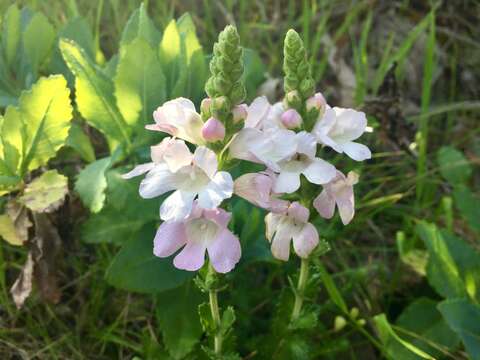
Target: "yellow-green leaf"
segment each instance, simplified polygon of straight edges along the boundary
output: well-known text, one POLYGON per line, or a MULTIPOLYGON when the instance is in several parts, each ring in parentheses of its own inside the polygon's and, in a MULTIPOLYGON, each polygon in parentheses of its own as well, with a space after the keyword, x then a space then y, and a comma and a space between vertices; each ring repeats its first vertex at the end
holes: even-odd
POLYGON ((118 106, 126 122, 130 125, 140 125, 143 131, 144 124, 153 122, 152 115, 154 110, 165 101, 165 77, 156 53, 146 41, 140 38, 137 38, 127 45, 123 47, 122 55, 117 68, 117 74, 114 80, 115 84, 115 94, 118 106))
POLYGON ((62 39, 60 42, 60 48, 64 59, 66 63, 75 76, 75 89, 76 101, 79 111, 88 123, 103 133, 107 139, 112 153, 118 144, 123 142, 129 146, 130 142, 130 131, 125 121, 119 111, 115 101, 113 84, 111 80, 104 75, 99 71, 81 48, 73 41, 62 39))
POLYGON ((22 240, 18 235, 15 228, 14 224, 10 217, 6 214, 2 214, 1 216, 0 214, 0 236, 6 241, 12 245, 19 246, 23 244, 22 240))
POLYGON ((60 75, 55 75, 47 78, 41 78, 29 91, 25 91, 20 95, 18 108, 11 106, 7 108, 2 128, 2 136, 4 151, 4 159, 6 159, 6 143, 10 144, 19 154, 18 170, 21 177, 29 170, 33 170, 47 163, 49 159, 53 157, 66 140, 72 116, 72 109, 66 80, 60 75))
POLYGON ((7 64, 11 67, 15 60, 18 52, 18 47, 20 39, 20 12, 16 5, 17 4, 12 4, 7 10, 3 19, 2 38, 4 53, 7 64))
POLYGON ((51 212, 58 208, 62 203, 68 191, 68 179, 64 176, 60 174, 55 170, 51 170, 44 173, 39 177, 32 181, 26 188, 23 195, 19 198, 19 202, 23 203, 27 207, 33 211, 38 212, 51 212))
POLYGON ((55 31, 52 25, 49 23, 47 18, 41 13, 36 13, 27 25, 23 34, 23 45, 25 54, 26 54, 32 68, 33 74, 36 74, 41 65, 46 61, 53 47, 55 38, 55 31))

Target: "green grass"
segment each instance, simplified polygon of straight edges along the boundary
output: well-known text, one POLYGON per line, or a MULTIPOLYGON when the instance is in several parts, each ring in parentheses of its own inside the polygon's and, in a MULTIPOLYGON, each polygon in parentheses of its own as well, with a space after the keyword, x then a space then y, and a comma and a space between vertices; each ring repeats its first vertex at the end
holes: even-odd
MULTIPOLYGON (((478 247, 478 242, 459 217, 452 214, 450 190, 441 177, 433 155, 444 144, 459 146, 477 166, 480 158, 479 128, 479 66, 480 52, 478 24, 466 15, 474 4, 453 9, 447 3, 434 10, 425 5, 415 9, 413 2, 388 2, 381 7, 375 1, 281 1, 279 6, 276 1, 152 1, 148 2, 149 13, 161 29, 172 19, 187 11, 193 16, 204 49, 211 49, 218 33, 228 22, 235 21, 244 45, 258 51, 271 77, 278 78, 282 73, 282 36, 291 26, 300 32, 309 51, 317 88, 328 95, 328 101, 335 105, 342 103, 340 84, 329 63, 329 56, 334 49, 354 73, 356 85, 351 103, 369 109, 373 101, 383 101, 386 96, 379 91, 391 67, 395 64, 402 118, 387 117, 389 124, 396 124, 397 132, 391 136, 379 118, 369 118, 375 132, 363 136, 376 153, 367 167, 351 162, 345 164, 361 173, 361 181, 356 189, 357 215, 349 227, 341 227, 338 222, 321 222, 322 236, 330 241, 332 249, 317 266, 320 272, 313 276, 318 291, 310 293, 308 299, 325 310, 318 324, 318 341, 325 345, 317 357, 336 359, 381 359, 383 350, 372 323, 373 315, 384 312, 393 320, 413 299, 423 296, 438 297, 425 279, 407 268, 400 260, 395 240, 396 231, 401 230, 414 239, 413 226, 418 219, 432 219, 462 234, 478 247), (356 306, 368 324, 360 327, 350 318, 348 330, 338 333, 333 332, 334 316, 347 313, 356 306), (382 18, 392 16, 410 30, 385 30, 382 18), (418 146, 413 154, 399 143, 403 136, 418 146), (413 68, 421 71, 418 79, 410 79, 407 72, 413 68), (412 125, 416 130, 408 130, 407 125, 412 125)), ((113 288, 104 281, 104 273, 117 249, 108 245, 87 245, 79 240, 78 225, 88 215, 73 197, 68 204, 72 219, 57 218, 64 244, 60 266, 62 297, 58 305, 46 304, 34 294, 22 310, 16 310, 10 297, 9 290, 26 256, 26 250, 0 243, 0 359, 131 359, 136 355, 144 359, 167 358, 155 314, 155 297, 130 293, 113 288)), ((251 265, 233 285, 239 288, 264 276, 263 289, 250 298, 235 289, 220 294, 220 303, 235 303, 241 317, 236 324, 236 336, 249 336, 249 342, 236 344, 247 359, 263 359, 251 349, 256 346, 254 337, 268 330, 262 319, 276 312, 268 306, 290 291, 284 272, 272 266, 258 267, 251 265)), ((79 14, 87 18, 98 48, 107 60, 114 53, 126 21, 140 2, 136 0, 74 1, 18 1, 44 13, 56 27, 61 27, 65 19, 79 14)), ((446 359, 467 359, 463 349, 445 351, 446 359)), ((289 274, 295 274, 299 264, 292 260, 286 267, 289 274)), ((11 2, 0 0, 1 14, 11 2)), ((388 114, 389 105, 383 105, 382 111, 388 114)))

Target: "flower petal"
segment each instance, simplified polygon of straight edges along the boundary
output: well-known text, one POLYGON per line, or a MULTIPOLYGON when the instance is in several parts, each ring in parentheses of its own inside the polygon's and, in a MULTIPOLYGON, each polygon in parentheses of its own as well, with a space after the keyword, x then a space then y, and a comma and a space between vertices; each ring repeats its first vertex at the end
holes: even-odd
POLYGON ((365 113, 348 108, 344 108, 334 107, 333 109, 336 115, 336 122, 333 128, 330 133, 330 137, 340 143, 347 142, 354 140, 361 136, 365 130, 367 125, 367 121, 365 113))
POLYGON ((205 209, 211 209, 215 208, 220 205, 223 200, 231 197, 233 193, 233 181, 231 175, 227 172, 222 171, 215 174, 215 175, 206 188, 202 190, 199 194, 198 202, 199 206, 205 209))
POLYGON ((225 209, 218 208, 214 208, 216 209, 204 209, 203 212, 203 217, 216 223, 216 225, 217 225, 222 228, 226 228, 231 218, 231 213, 224 210, 225 209))
POLYGON ((315 199, 313 203, 313 205, 320 215, 324 218, 329 219, 333 217, 335 209, 335 199, 328 193, 326 189, 324 189, 315 199))
POLYGON ((316 136, 318 143, 331 147, 336 151, 342 153, 341 147, 339 147, 337 143, 332 139, 328 135, 333 126, 335 125, 336 119, 335 111, 331 108, 327 106, 325 113, 316 123, 312 131, 312 133, 316 136))
POLYGON ((354 205, 354 201, 353 186, 345 186, 342 191, 336 194, 336 203, 338 207, 339 213, 343 224, 346 225, 351 222, 354 216, 355 210, 354 205))
POLYGON ((271 106, 268 100, 265 96, 261 96, 254 99, 250 106, 248 108, 247 113, 247 117, 245 120, 245 127, 250 128, 261 128, 262 124, 262 120, 266 117, 269 111, 271 106))
POLYGON ((312 183, 317 184, 325 184, 332 180, 336 175, 336 170, 334 166, 327 162, 319 158, 315 158, 305 170, 303 170, 303 173, 308 180, 312 183))
POLYGON ((140 184, 139 191, 140 195, 144 198, 153 198, 175 189, 178 183, 179 179, 176 175, 169 170, 167 164, 161 163, 163 164, 156 165, 150 170, 145 178, 140 184))
POLYGON ((252 154, 269 168, 277 172, 281 171, 278 165, 279 161, 286 159, 295 154, 297 142, 296 141, 296 135, 294 131, 283 129, 275 129, 268 129, 262 132, 262 137, 256 141, 248 145, 252 154))
POLYGON ((234 181, 234 190, 235 194, 260 207, 269 209, 271 201, 270 196, 273 184, 273 179, 269 175, 262 173, 249 173, 241 176, 234 181))
POLYGON ((310 254, 315 248, 318 244, 319 240, 319 235, 315 227, 310 223, 306 223, 300 231, 293 236, 293 243, 294 249, 297 255, 302 258, 307 258, 310 254))
POLYGON ((125 179, 129 179, 143 174, 151 170, 156 165, 152 162, 148 163, 144 164, 138 165, 133 169, 129 172, 122 174, 122 178, 125 179))
POLYGON ((307 157, 311 159, 315 158, 316 150, 317 146, 317 142, 315 137, 309 133, 308 134, 305 130, 300 132, 296 134, 297 147, 297 151, 298 153, 306 155, 307 157))
POLYGON ((288 261, 289 257, 290 249, 290 243, 292 238, 296 232, 295 226, 291 223, 287 221, 282 221, 278 224, 271 246, 271 251, 273 256, 279 260, 288 261))
POLYGON ((180 190, 177 190, 166 199, 165 199, 160 208, 160 218, 165 221, 180 221, 186 219, 190 214, 192 210, 193 205, 193 201, 197 193, 192 192, 188 192, 180 190))
POLYGON ((354 142, 350 142, 343 144, 343 150, 348 156, 354 160, 358 161, 362 161, 371 158, 371 152, 368 147, 362 144, 354 142))
POLYGON ((308 209, 300 204, 300 203, 295 201, 291 203, 288 209, 288 216, 292 218, 297 222, 302 223, 307 223, 310 215, 310 213, 308 209))
POLYGON ((210 179, 214 176, 217 171, 217 158, 215 153, 210 149, 204 146, 200 146, 196 148, 193 157, 193 163, 204 171, 210 179))
POLYGON ((257 129, 253 128, 244 128, 235 135, 229 147, 229 155, 233 158, 255 162, 259 163, 260 161, 254 156, 250 150, 251 145, 258 141, 261 141, 263 133, 257 129))
POLYGON ((241 255, 241 248, 239 240, 236 236, 227 229, 222 229, 214 241, 207 246, 207 249, 211 263, 215 270, 220 273, 227 273, 233 269, 240 259, 241 255))
POLYGON ((165 222, 160 225, 157 231, 154 240, 154 255, 158 257, 166 257, 170 256, 181 248, 187 241, 184 224, 183 222, 165 222))
POLYGON ((203 242, 188 241, 186 245, 180 253, 175 257, 173 262, 175 267, 179 269, 190 271, 196 271, 200 269, 203 265, 205 261, 205 256, 206 246, 203 242))
POLYGON ((292 193, 300 188, 300 173, 292 172, 282 171, 276 179, 274 184, 273 191, 276 193, 292 193))
POLYGON ((192 161, 192 155, 189 149, 183 140, 171 139, 168 143, 164 145, 163 142, 160 145, 151 147, 152 159, 156 162, 161 161, 165 161, 171 171, 175 172, 182 167, 190 165, 192 161))
POLYGON ((277 229, 278 225, 282 220, 285 216, 285 215, 273 213, 268 213, 265 217, 266 232, 265 236, 270 243, 272 239, 274 234, 277 229))

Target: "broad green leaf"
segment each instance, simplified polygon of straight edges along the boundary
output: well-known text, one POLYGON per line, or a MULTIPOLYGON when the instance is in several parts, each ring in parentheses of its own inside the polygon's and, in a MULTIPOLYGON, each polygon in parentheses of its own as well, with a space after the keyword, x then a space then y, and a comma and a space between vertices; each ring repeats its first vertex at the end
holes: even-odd
POLYGON ((75 41, 85 52, 90 59, 94 59, 94 42, 92 33, 89 24, 84 18, 77 17, 68 21, 63 28, 59 31, 54 49, 50 66, 50 71, 54 73, 62 73, 67 79, 69 84, 73 89, 74 85, 74 77, 65 62, 62 56, 59 45, 58 40, 63 38, 75 41))
POLYGON ((183 50, 182 52, 186 58, 186 62, 188 69, 187 92, 195 100, 200 100, 204 93, 204 85, 208 74, 208 70, 204 53, 200 43, 196 34, 196 29, 190 14, 186 13, 179 18, 177 22, 178 28, 181 38, 183 50))
POLYGON ((11 218, 7 214, 4 214, 0 215, 0 235, 4 240, 12 245, 19 246, 23 245, 23 241, 18 235, 13 222, 11 218))
POLYGON ((106 203, 103 209, 99 213, 91 215, 86 222, 82 223, 81 232, 82 240, 89 243, 111 243, 122 244, 137 237, 139 231, 145 224, 158 222, 159 199, 143 199, 138 194, 138 190, 140 178, 127 180, 123 179, 120 174, 126 172, 126 169, 114 169, 107 172, 107 180, 106 203))
POLYGON ((193 277, 195 273, 176 269, 173 265, 173 261, 172 257, 166 258, 159 258, 153 255, 153 241, 156 229, 151 226, 147 226, 137 233, 137 237, 125 243, 119 252, 115 257, 107 270, 106 277, 107 281, 112 285, 125 290, 134 291, 144 293, 157 293, 176 288, 180 286, 193 277))
POLYGON ((18 107, 8 107, 4 118, 2 129, 2 135, 4 150, 7 142, 16 149, 20 157, 19 167, 21 176, 25 174, 27 170, 33 170, 46 164, 48 160, 54 156, 60 147, 64 145, 69 129, 72 116, 72 109, 69 97, 70 93, 65 79, 60 75, 55 75, 47 78, 42 78, 28 91, 24 91, 20 97, 18 107))
POLYGON ((23 36, 23 41, 24 53, 27 57, 32 68, 33 75, 36 75, 40 67, 46 60, 50 54, 54 44, 55 35, 55 31, 52 25, 49 23, 47 18, 41 13, 35 13, 25 29, 23 36))
POLYGON ((456 186, 453 191, 453 195, 455 206, 459 209, 462 216, 467 222, 470 227, 474 230, 480 233, 480 197, 474 194, 471 190, 465 186, 456 186))
POLYGON ((62 39, 60 42, 60 48, 64 59, 68 66, 75 76, 75 87, 76 103, 81 114, 86 120, 91 125, 103 133, 108 140, 111 152, 113 152, 118 144, 122 142, 130 146, 130 129, 117 108, 114 96, 114 89, 112 81, 99 71, 81 48, 75 42, 62 39))
POLYGON ((465 286, 462 279, 460 271, 442 235, 435 225, 424 222, 420 222, 416 227, 417 232, 424 242, 429 252, 429 258, 427 266, 427 277, 430 284, 435 288, 438 293, 444 297, 461 297, 466 295, 465 286))
MULTIPOLYGON (((436 307, 438 302, 425 298, 419 298, 407 307, 397 319, 396 325, 401 328, 396 330, 403 335, 415 346, 429 354, 435 357, 441 357, 443 352, 438 349, 453 349, 458 345, 459 339, 453 331, 449 327, 436 307), (408 334, 401 331, 401 329, 408 330, 408 334), (416 336, 409 336, 412 332, 416 336)), ((402 350, 396 355, 403 360, 420 358, 407 350, 402 350)))
POLYGON ((12 4, 7 10, 3 18, 2 31, 2 42, 3 52, 5 56, 6 62, 9 67, 12 67, 18 55, 18 51, 20 40, 21 35, 20 22, 20 12, 17 7, 16 4, 12 4))
POLYGON ((138 9, 134 11, 130 17, 122 34, 120 42, 121 47, 128 44, 134 40, 140 38, 148 42, 151 47, 156 48, 158 45, 161 37, 160 33, 156 28, 154 24, 147 14, 144 3, 142 3, 138 9))
POLYGON ((402 262, 409 266, 420 275, 425 276, 428 259, 428 253, 427 251, 416 248, 414 239, 416 238, 412 237, 406 238, 404 231, 398 231, 396 234, 396 239, 397 249, 399 253, 400 258, 402 262))
POLYGON ((193 348, 200 338, 202 334, 202 329, 197 311, 198 306, 202 301, 203 296, 191 281, 182 286, 171 290, 166 291, 157 297, 156 316, 163 335, 163 341, 173 359, 182 359, 193 350, 193 348))
POLYGON ((438 308, 449 325, 459 336, 461 338, 464 345, 472 360, 476 360, 480 359, 480 306, 471 302, 466 299, 453 299, 449 300, 445 300, 438 305, 438 308))
POLYGON ((112 162, 110 156, 93 162, 87 165, 78 175, 75 185, 75 190, 79 195, 84 205, 89 208, 91 212, 95 213, 100 211, 104 205, 105 197, 105 190, 107 186, 107 182, 105 174, 106 170, 110 167, 112 162))
POLYGON ((129 125, 144 130, 144 125, 152 122, 152 112, 166 100, 166 86, 165 77, 162 71, 161 66, 156 53, 146 41, 141 39, 137 39, 123 47, 122 54, 117 69, 117 73, 114 80, 115 86, 115 94, 119 109, 125 120, 129 125))
POLYGON ((23 194, 19 199, 19 202, 24 204, 26 207, 35 212, 51 212, 58 208, 63 203, 65 196, 68 192, 68 178, 60 174, 55 170, 49 170, 28 184, 23 194))
POLYGON ((90 138, 86 135, 84 131, 80 125, 76 123, 72 123, 67 140, 66 141, 66 145, 72 148, 81 156, 84 161, 88 162, 92 162, 96 160, 94 149, 91 143, 90 138))
MULTIPOLYGON (((179 80, 179 76, 182 75, 180 71, 179 64, 182 51, 180 34, 175 20, 171 20, 165 29, 162 38, 159 49, 159 55, 163 70, 167 80, 167 94, 171 93, 179 80)), ((185 74, 183 74, 184 78, 185 74)))
POLYGON ((470 177, 472 172, 472 168, 467 158, 458 150, 450 146, 443 146, 437 153, 437 161, 441 175, 451 184, 454 185, 464 184, 470 177))
POLYGON ((397 354, 401 351, 405 351, 413 356, 416 356, 421 359, 436 360, 433 356, 420 349, 411 343, 401 338, 392 328, 390 324, 387 319, 386 315, 382 313, 383 314, 376 315, 373 319, 379 334, 380 339, 384 345, 384 350, 389 359, 395 360, 398 359, 397 354))

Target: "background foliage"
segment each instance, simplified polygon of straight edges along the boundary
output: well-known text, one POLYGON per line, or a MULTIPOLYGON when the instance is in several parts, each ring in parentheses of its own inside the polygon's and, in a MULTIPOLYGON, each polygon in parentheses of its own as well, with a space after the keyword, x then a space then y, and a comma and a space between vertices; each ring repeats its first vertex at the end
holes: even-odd
POLYGON ((245 48, 245 79, 249 101, 258 93, 266 94, 273 102, 281 97, 283 35, 291 27, 299 31, 309 52, 313 76, 330 104, 359 107, 368 114, 373 133, 365 135, 375 156, 365 164, 349 162, 343 165, 362 174, 356 190, 357 215, 346 228, 338 220, 316 223, 324 242, 316 252, 304 313, 294 324, 288 322, 298 266, 296 259, 284 264, 272 259, 264 235, 263 212, 238 199, 233 202, 234 228, 242 243, 242 263, 224 280, 228 287, 220 295, 220 303, 234 306, 224 309, 225 330, 235 320, 227 345, 235 359, 480 359, 480 289, 479 137, 479 4, 474 1, 438 2, 389 1, 171 1, 153 2, 127 1, 28 1, 0 1, 2 16, 0 42, 0 234, 5 241, 0 242, 0 358, 79 359, 133 358, 154 359, 209 358, 204 334, 211 328, 204 304, 206 297, 191 280, 194 274, 174 270, 169 259, 154 258, 151 243, 158 221, 158 199, 145 201, 137 196, 138 182, 124 182, 119 175, 149 157, 148 146, 158 142, 161 136, 144 131, 154 109, 167 99, 185 95, 200 105, 212 46, 220 30, 228 23, 236 24, 245 48), (16 309, 9 290, 18 277, 16 300, 28 291, 28 275, 35 277, 34 291, 21 310, 16 309))

